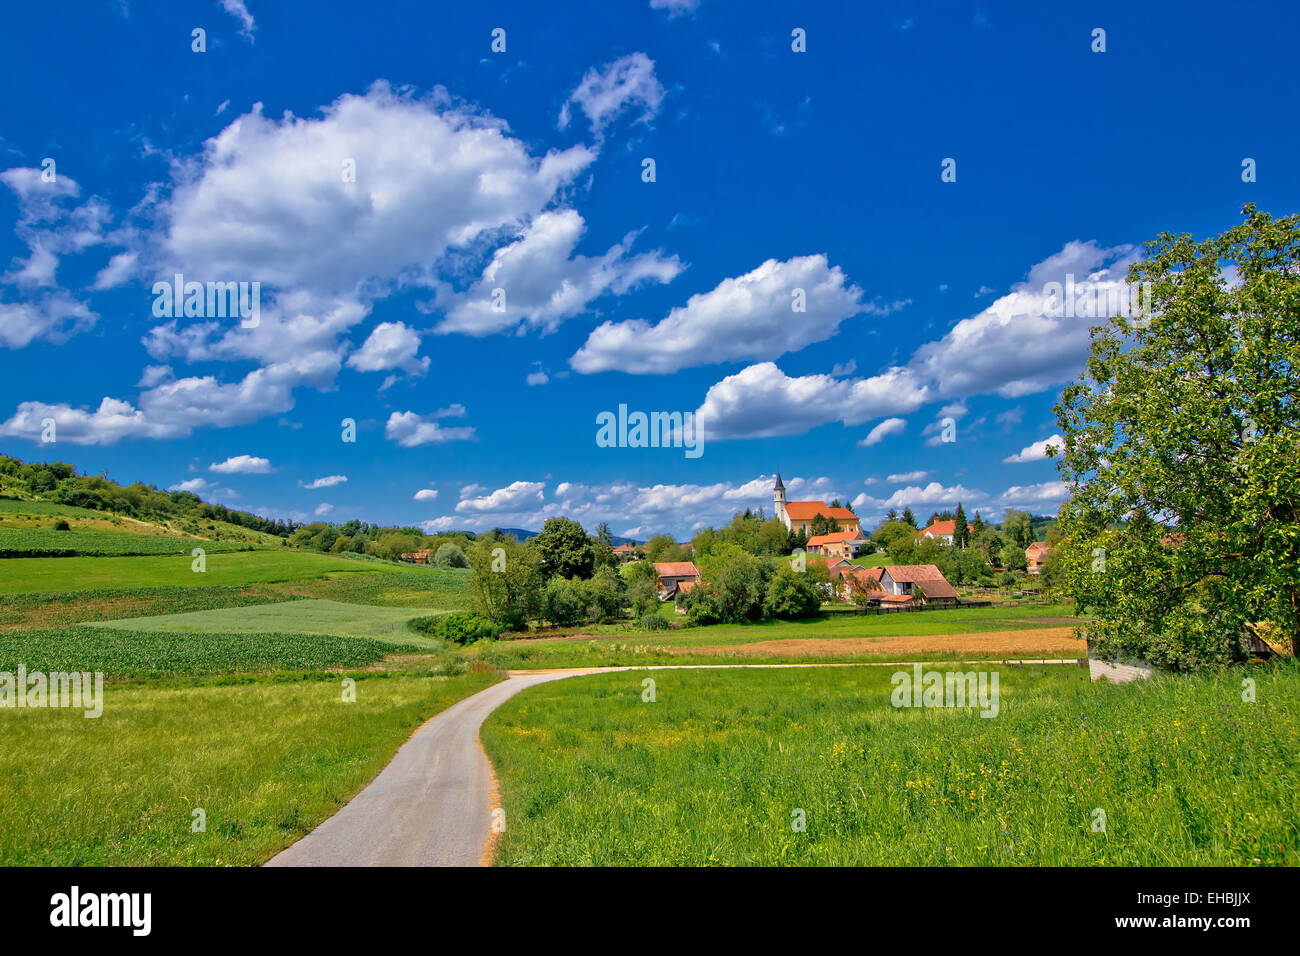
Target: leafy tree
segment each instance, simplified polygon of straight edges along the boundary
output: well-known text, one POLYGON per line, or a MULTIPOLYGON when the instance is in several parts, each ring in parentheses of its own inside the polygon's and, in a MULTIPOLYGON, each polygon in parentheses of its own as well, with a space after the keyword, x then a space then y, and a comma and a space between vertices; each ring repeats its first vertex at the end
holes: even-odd
POLYGON ((794 619, 814 616, 819 613, 822 596, 813 582, 804 574, 796 571, 783 561, 768 582, 763 608, 766 615, 783 619, 794 619))
POLYGON ((651 562, 666 562, 686 560, 689 558, 689 552, 668 535, 658 535, 649 539, 645 547, 646 558, 651 562))
POLYGON ((1032 523, 1032 516, 1027 512, 1008 509, 1005 513, 1001 531, 1004 538, 1010 543, 1016 544, 1023 549, 1028 547, 1035 539, 1035 534, 1032 523))
POLYGON ((578 578, 567 579, 555 575, 547 584, 542 595, 541 616, 552 624, 560 626, 571 626, 582 622, 586 617, 587 602, 582 580, 578 578))
POLYGON ((605 566, 598 569, 591 579, 585 582, 584 591, 588 618, 594 622, 598 622, 618 616, 627 602, 627 585, 623 576, 613 566, 605 566))
POLYGON ((1080 607, 1090 612, 1089 637, 1104 649, 1181 670, 1240 660, 1247 654, 1242 639, 1250 631, 1296 651, 1300 636, 1300 402, 1296 393, 1300 360, 1300 214, 1277 219, 1246 205, 1241 223, 1206 241, 1164 233, 1145 246, 1146 256, 1130 268, 1129 282, 1150 291, 1150 322, 1117 318, 1094 331, 1090 358, 1081 380, 1065 389, 1056 411, 1065 441, 1060 468, 1073 494, 1061 517, 1064 576, 1080 607), (1129 520, 1139 514, 1151 515, 1151 523, 1129 520))
POLYGON ((827 515, 819 514, 815 515, 809 524, 810 537, 815 536, 835 533, 839 530, 839 526, 835 519, 827 515))
MULTIPOLYGON (((721 620, 732 623, 754 620, 761 616, 766 588, 766 574, 769 570, 768 566, 753 555, 734 545, 725 545, 703 560, 701 572, 709 587, 704 589, 711 598, 716 598, 716 611, 721 620)), ((703 589, 697 586, 690 594, 703 589)))
POLYGON ((497 540, 483 539, 475 542, 467 554, 471 571, 471 596, 474 607, 503 629, 520 630, 540 612, 543 586, 539 559, 532 546, 520 544, 507 535, 497 540))
POLYGON ((433 563, 439 568, 469 568, 469 563, 463 550, 454 543, 447 542, 440 545, 434 555, 433 563))
POLYGON ((1024 549, 1017 543, 1007 543, 1002 549, 999 556, 1002 566, 1010 571, 1024 571, 1027 567, 1027 557, 1024 549))
POLYGON ((541 532, 530 543, 540 558, 542 574, 549 580, 555 576, 589 578, 593 572, 595 559, 592 540, 579 523, 563 517, 546 519, 541 532))

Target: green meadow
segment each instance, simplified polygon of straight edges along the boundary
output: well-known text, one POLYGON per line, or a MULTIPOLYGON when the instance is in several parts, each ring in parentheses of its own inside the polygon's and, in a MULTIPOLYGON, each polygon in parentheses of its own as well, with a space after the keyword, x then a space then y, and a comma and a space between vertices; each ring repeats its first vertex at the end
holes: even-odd
POLYGON ((411 565, 409 571, 399 565, 350 557, 282 549, 242 552, 210 551, 206 556, 206 570, 200 573, 192 569, 193 560, 188 553, 174 556, 11 558, 0 561, 0 593, 79 591, 128 585, 135 587, 207 587, 290 581, 319 577, 331 572, 365 573, 383 569, 389 573, 420 574, 425 572, 411 565))
POLYGON ((343 703, 339 676, 288 683, 255 682, 230 686, 175 687, 107 686, 103 716, 86 720, 80 711, 52 709, 0 711, 0 762, 6 770, 0 796, 0 865, 259 865, 304 835, 335 812, 370 781, 421 723, 453 703, 494 683, 495 675, 479 673, 448 677, 391 677, 358 674, 355 703, 343 703), (196 808, 205 811, 205 831, 194 832, 196 808))
POLYGON ((1300 667, 1290 661, 1251 670, 1258 684, 1256 703, 1243 703, 1239 672, 1205 677, 1170 676, 1126 685, 1091 684, 1078 668, 1000 668, 1000 713, 990 720, 967 708, 895 709, 889 668, 626 672, 558 681, 523 691, 489 717, 481 734, 500 781, 508 821, 496 861, 503 865, 1054 865, 1300 865, 1300 822, 1293 805, 1300 788, 1300 667), (656 681, 654 703, 641 699, 646 676, 656 681))

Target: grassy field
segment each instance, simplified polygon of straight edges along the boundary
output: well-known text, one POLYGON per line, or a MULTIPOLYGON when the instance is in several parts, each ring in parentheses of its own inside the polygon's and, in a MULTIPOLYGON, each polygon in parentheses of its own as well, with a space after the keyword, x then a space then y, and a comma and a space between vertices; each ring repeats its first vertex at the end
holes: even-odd
POLYGON ((641 702, 643 671, 570 679, 526 690, 489 717, 481 735, 500 779, 509 826, 500 844, 498 863, 512 865, 1300 865, 1300 825, 1292 803, 1300 787, 1300 666, 1289 663, 1251 671, 1258 682, 1258 703, 1241 702, 1241 673, 1199 678, 1167 677, 1126 685, 1091 684, 1076 668, 1000 668, 1000 716, 984 720, 974 710, 893 708, 889 668, 654 672, 657 702, 641 702), (1096 809, 1106 812, 1105 832, 1093 832, 1096 809), (806 814, 806 832, 791 829, 799 810, 806 814))
POLYGON ((408 621, 430 614, 430 610, 349 604, 319 599, 305 599, 287 602, 115 620, 101 623, 99 627, 139 632, 156 632, 238 634, 285 633, 367 638, 373 641, 423 647, 440 647, 442 643, 418 634, 407 627, 408 621))
POLYGON ((357 682, 355 703, 343 704, 337 680, 185 688, 107 687, 103 717, 88 721, 78 710, 0 710, 0 763, 5 769, 0 801, 0 865, 256 865, 309 832, 369 783, 419 724, 453 703, 493 683, 494 675, 472 674, 446 678, 371 677, 357 682), (206 833, 191 832, 196 807, 206 812, 206 833))
POLYGON ((283 549, 246 552, 209 552, 206 557, 206 572, 192 571, 192 560, 188 553, 176 556, 30 558, 11 558, 0 562, 0 593, 57 592, 99 589, 129 585, 133 587, 206 587, 289 581, 320 577, 329 572, 367 573, 382 570, 389 574, 428 574, 416 567, 349 557, 283 549))
POLYGON ((91 557, 141 555, 189 555, 194 548, 201 548, 210 553, 220 551, 250 550, 253 546, 239 541, 215 541, 179 536, 141 534, 121 531, 85 530, 58 531, 51 528, 31 528, 17 529, 0 527, 0 559, 46 556, 86 556, 91 557))

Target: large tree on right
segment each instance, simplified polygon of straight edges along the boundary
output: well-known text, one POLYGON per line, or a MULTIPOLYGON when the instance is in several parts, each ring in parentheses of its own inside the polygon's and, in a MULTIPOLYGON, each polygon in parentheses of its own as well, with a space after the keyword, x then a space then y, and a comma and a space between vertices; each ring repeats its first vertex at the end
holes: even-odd
POLYGON ((1246 205, 1242 223, 1217 237, 1198 242, 1186 235, 1161 234, 1129 270, 1130 288, 1142 291, 1149 305, 1142 315, 1117 316, 1093 331, 1091 353, 1082 379, 1066 388, 1055 410, 1066 442, 1058 463, 1073 495, 1061 512, 1060 572, 1068 590, 1091 619, 1086 630, 1102 653, 1141 658, 1168 668, 1189 669, 1238 661, 1247 656, 1250 633, 1295 652, 1300 633, 1300 281, 1300 214, 1277 219, 1246 205))

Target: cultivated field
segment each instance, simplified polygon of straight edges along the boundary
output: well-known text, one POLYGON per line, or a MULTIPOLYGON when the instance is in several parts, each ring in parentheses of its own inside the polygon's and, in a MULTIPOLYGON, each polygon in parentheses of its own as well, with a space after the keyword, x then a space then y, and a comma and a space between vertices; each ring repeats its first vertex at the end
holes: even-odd
POLYGON ((525 691, 488 718, 482 736, 501 783, 508 823, 497 862, 508 865, 1288 865, 1300 864, 1300 822, 1292 805, 1300 786, 1300 668, 1290 662, 1256 672, 1258 702, 1242 703, 1240 676, 1158 678, 1148 684, 1092 685, 1077 667, 1000 668, 1001 709, 994 719, 961 709, 894 709, 889 668, 628 672, 554 682, 525 691), (642 702, 644 677, 656 681, 656 702, 642 702), (806 817, 806 832, 791 829, 798 810, 806 817), (1094 832, 1097 809, 1105 812, 1105 832, 1094 832))

